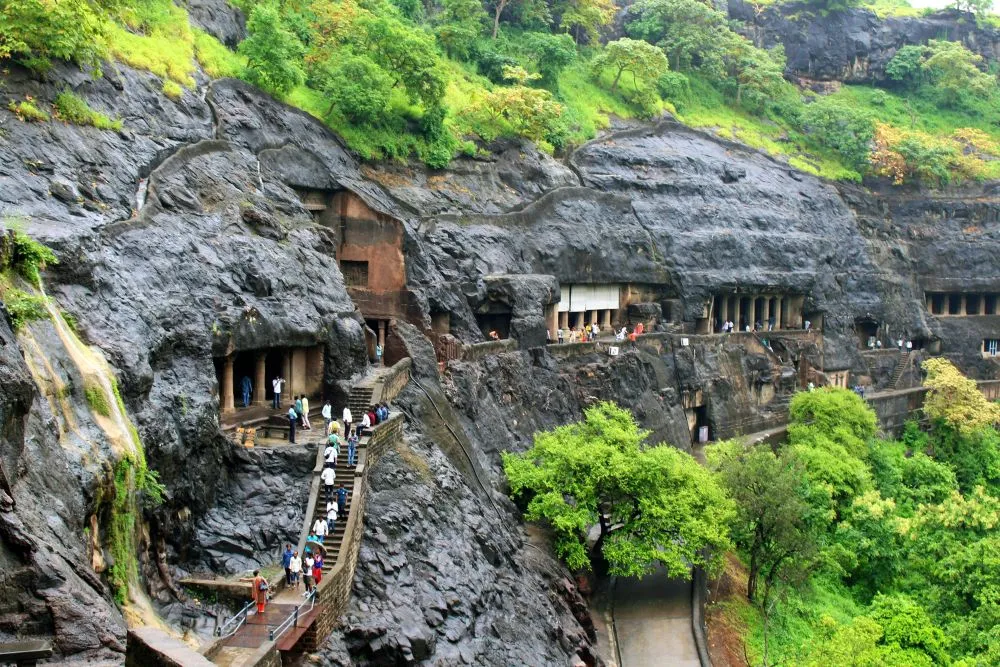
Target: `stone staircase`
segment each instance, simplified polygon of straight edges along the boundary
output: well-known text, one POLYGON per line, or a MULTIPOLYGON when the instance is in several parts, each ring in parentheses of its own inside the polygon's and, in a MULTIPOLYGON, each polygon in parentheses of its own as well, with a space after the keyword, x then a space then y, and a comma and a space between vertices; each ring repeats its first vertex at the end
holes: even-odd
POLYGON ((372 405, 372 401, 374 386, 374 378, 370 376, 360 384, 353 387, 348 398, 348 406, 350 409, 355 423, 360 423, 362 414, 372 405))
MULTIPOLYGON (((324 558, 323 575, 328 574, 336 562, 341 550, 346 529, 347 520, 354 497, 357 465, 347 466, 347 449, 346 444, 341 449, 341 453, 335 468, 336 474, 335 489, 342 483, 348 492, 344 510, 340 512, 333 531, 323 539, 324 558)), ((310 518, 310 526, 319 518, 326 518, 326 506, 325 489, 321 486, 313 514, 310 518)), ((331 498, 336 504, 336 493, 331 498)))
POLYGON ((887 387, 888 390, 896 389, 899 381, 909 364, 909 350, 905 349, 900 351, 900 356, 895 367, 889 383, 887 387))

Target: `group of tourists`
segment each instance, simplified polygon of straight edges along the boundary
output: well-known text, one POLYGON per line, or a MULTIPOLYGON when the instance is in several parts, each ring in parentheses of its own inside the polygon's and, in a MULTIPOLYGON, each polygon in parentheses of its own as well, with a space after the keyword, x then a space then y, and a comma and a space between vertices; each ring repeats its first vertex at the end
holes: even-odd
POLYGON ((320 549, 315 552, 308 546, 304 549, 303 557, 300 557, 298 550, 293 550, 290 544, 286 544, 282 557, 282 565, 285 571, 285 584, 297 592, 300 582, 304 587, 303 596, 308 596, 322 580, 322 571, 324 563, 323 553, 320 549))
POLYGON ((311 430, 311 426, 308 415, 310 407, 308 397, 304 394, 295 397, 294 402, 290 404, 287 416, 289 423, 289 432, 288 439, 289 443, 294 444, 296 428, 300 428, 304 430, 311 430))
MULTIPOLYGON (((766 327, 760 320, 756 321, 752 324, 744 320, 743 331, 748 332, 753 332, 774 331, 776 324, 776 318, 773 316, 767 319, 766 327)), ((720 333, 733 333, 739 330, 731 319, 720 323, 720 333)), ((805 320, 803 324, 803 329, 807 331, 811 329, 811 321, 805 320)))
MULTIPOLYGON (((560 327, 556 330, 556 343, 561 344, 567 343, 590 342, 597 341, 601 333, 601 328, 599 324, 595 322, 581 327, 580 328, 574 327, 567 329, 560 327)), ((625 325, 619 331, 611 330, 617 342, 623 342, 627 339, 634 342, 637 336, 644 334, 644 325, 640 322, 636 326, 631 334, 625 325)))

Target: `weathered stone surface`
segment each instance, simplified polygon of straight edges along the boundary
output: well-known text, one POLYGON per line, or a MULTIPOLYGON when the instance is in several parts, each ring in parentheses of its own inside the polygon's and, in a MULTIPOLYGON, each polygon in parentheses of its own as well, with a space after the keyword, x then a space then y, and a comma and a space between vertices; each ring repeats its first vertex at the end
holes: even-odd
POLYGON ((945 39, 963 42, 967 48, 982 55, 989 61, 1000 59, 1000 30, 989 26, 979 27, 973 15, 949 9, 924 17, 888 17, 881 20, 869 9, 851 9, 829 12, 820 19, 803 5, 782 3, 768 6, 760 14, 746 0, 729 0, 728 7, 730 17, 744 23, 744 30, 757 45, 769 48, 777 44, 784 45, 787 59, 786 72, 808 80, 841 81, 855 83, 878 81, 885 79, 885 66, 902 46, 923 44, 932 39, 945 39))

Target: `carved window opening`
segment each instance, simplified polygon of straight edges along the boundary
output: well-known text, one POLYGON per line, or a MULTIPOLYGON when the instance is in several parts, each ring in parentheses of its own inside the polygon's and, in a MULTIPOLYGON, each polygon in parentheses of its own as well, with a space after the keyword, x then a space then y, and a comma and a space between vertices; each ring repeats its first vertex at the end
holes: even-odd
POLYGON ((341 270, 344 276, 345 284, 349 287, 368 287, 369 269, 367 261, 357 261, 341 260, 341 270))

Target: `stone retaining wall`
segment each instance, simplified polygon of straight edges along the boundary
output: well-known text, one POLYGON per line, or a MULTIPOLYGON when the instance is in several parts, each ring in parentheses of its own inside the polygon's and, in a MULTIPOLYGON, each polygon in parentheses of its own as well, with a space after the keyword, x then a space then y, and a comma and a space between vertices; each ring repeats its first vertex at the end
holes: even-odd
POLYGON ((128 630, 125 666, 131 667, 211 667, 212 663, 206 658, 181 641, 156 628, 145 627, 128 630))
POLYGON ((489 356, 517 350, 519 347, 518 340, 511 338, 495 341, 490 341, 468 345, 463 345, 461 352, 461 361, 477 361, 489 356))

